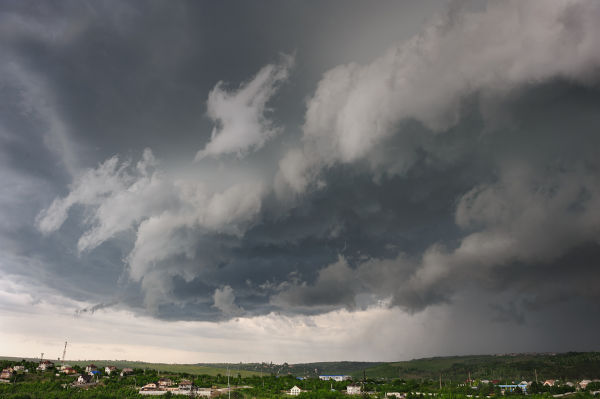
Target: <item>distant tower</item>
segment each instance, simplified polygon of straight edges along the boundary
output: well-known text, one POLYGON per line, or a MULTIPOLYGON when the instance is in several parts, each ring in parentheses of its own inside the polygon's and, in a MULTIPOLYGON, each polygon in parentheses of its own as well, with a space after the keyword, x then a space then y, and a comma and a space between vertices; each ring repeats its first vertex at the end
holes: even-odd
POLYGON ((65 341, 64 348, 62 356, 62 361, 61 365, 64 365, 66 353, 67 343, 67 341, 65 341))

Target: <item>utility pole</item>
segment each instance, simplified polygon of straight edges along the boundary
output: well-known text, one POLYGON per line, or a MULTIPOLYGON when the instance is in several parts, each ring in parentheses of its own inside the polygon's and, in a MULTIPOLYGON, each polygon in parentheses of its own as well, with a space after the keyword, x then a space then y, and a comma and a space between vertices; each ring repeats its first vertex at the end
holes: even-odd
POLYGON ((62 361, 61 365, 64 366, 65 358, 66 355, 67 341, 65 341, 64 348, 62 356, 62 361))
POLYGON ((229 377, 230 377, 229 366, 227 369, 228 376, 227 380, 228 384, 228 399, 231 399, 231 391, 229 377))
POLYGON ((534 369, 536 383, 537 385, 538 381, 537 371, 538 370, 534 369))
POLYGON ((441 391, 442 387, 442 377, 440 372, 439 379, 439 388, 441 391))

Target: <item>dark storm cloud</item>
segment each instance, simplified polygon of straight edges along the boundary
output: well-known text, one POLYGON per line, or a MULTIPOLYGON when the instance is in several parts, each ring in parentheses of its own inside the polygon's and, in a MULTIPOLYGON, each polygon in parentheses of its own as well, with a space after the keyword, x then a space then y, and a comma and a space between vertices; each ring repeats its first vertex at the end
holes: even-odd
POLYGON ((327 43, 341 43, 356 19, 359 33, 371 18, 395 7, 387 3, 369 14, 363 3, 310 7, 298 1, 253 8, 246 3, 60 3, 59 9, 22 1, 1 6, 11 25, 1 42, 10 59, 1 66, 12 74, 0 88, 3 178, 15 189, 3 196, 2 232, 2 248, 12 259, 1 266, 72 298, 98 304, 81 310, 88 314, 107 306, 128 308, 164 319, 215 320, 275 313, 312 315, 342 308, 357 310, 382 302, 414 314, 435 305, 450 304, 459 315, 468 297, 484 322, 515 323, 522 328, 553 319, 546 313, 549 305, 571 310, 570 317, 581 322, 597 303, 600 218, 599 57, 594 23, 600 7, 582 0, 571 5, 502 3, 474 12, 460 6, 427 26, 422 36, 386 39, 385 48, 403 39, 383 56, 384 49, 341 50, 313 44, 316 37, 327 43), (220 134, 232 131, 232 115, 239 116, 240 103, 255 124, 256 141, 193 159, 220 134), (205 117, 212 104, 208 93, 217 93, 219 108, 205 117), (295 54, 294 65, 282 61, 282 54, 295 54))

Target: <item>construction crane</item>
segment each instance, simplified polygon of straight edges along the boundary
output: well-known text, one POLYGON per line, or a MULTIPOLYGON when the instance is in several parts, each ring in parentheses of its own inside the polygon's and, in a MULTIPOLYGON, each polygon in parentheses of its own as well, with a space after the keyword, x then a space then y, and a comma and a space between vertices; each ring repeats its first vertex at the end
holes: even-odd
POLYGON ((63 365, 64 367, 65 357, 66 355, 67 341, 65 341, 64 348, 62 356, 62 361, 61 365, 63 365))

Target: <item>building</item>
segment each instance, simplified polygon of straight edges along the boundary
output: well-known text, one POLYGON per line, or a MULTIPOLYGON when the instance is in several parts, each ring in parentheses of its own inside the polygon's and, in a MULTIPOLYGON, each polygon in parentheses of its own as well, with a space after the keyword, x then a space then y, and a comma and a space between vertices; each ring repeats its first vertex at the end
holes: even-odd
POLYGON ((159 387, 167 387, 173 385, 173 383, 171 379, 166 378, 162 378, 158 380, 158 383, 159 387))
POLYGON ((517 388, 520 388, 523 393, 526 393, 527 391, 527 386, 528 386, 527 382, 522 382, 518 384, 508 385, 499 385, 499 387, 503 390, 507 391, 512 392, 517 388))
POLYGON ((178 389, 181 391, 191 391, 192 387, 192 381, 188 380, 181 380, 178 386, 178 389))
POLYGON ((10 368, 3 369, 0 375, 0 379, 10 379, 14 373, 14 369, 9 367, 10 368))
POLYGON ((585 379, 581 381, 578 384, 581 389, 586 389, 587 385, 593 381, 585 379))
POLYGON ((95 371, 97 370, 97 366, 93 364, 90 364, 86 366, 85 371, 86 373, 90 373, 91 371, 95 371))
POLYGON ((120 374, 120 376, 124 376, 129 374, 133 374, 134 370, 130 368, 123 368, 120 374))
POLYGON ((551 386, 549 387, 555 386, 556 380, 548 380, 544 381, 543 385, 546 386, 551 386))
POLYGON ((341 381, 350 380, 351 378, 351 376, 347 375, 320 375, 319 378, 321 380, 328 380, 341 381))
POLYGON ((25 371, 25 366, 21 365, 17 365, 13 367, 13 368, 15 372, 20 371, 25 371))
POLYGON ((347 394, 350 395, 360 395, 361 393, 361 386, 359 385, 348 385, 346 391, 347 394))
POLYGON ((398 399, 404 399, 406 398, 406 394, 405 393, 395 392, 389 392, 385 394, 387 395, 385 396, 393 396, 397 398, 398 399))
POLYGON ((146 391, 157 390, 157 384, 153 383, 151 383, 144 385, 141 389, 141 391, 146 391))
POLYGON ((294 386, 289 390, 288 394, 292 396, 297 396, 303 391, 298 386, 294 386))
POLYGON ((212 397, 213 390, 210 388, 200 388, 195 391, 196 396, 204 397, 208 397, 208 398, 212 397))
POLYGON ((76 381, 77 384, 86 384, 91 382, 92 378, 90 375, 87 375, 83 374, 78 377, 76 381))
POLYGON ((116 366, 106 366, 105 369, 105 373, 106 375, 110 375, 112 372, 116 372, 117 369, 116 366))
POLYGON ((46 360, 42 360, 44 361, 41 361, 37 368, 38 370, 45 371, 54 367, 54 363, 50 361, 46 360))

